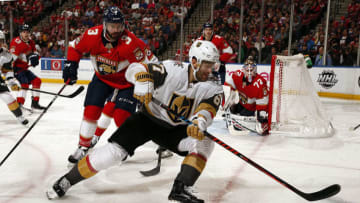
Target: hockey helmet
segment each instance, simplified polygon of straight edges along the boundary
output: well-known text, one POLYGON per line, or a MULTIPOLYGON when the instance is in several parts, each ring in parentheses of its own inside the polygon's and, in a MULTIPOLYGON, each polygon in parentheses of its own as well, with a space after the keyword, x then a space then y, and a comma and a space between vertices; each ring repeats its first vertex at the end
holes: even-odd
POLYGON ((104 15, 103 18, 105 23, 119 23, 124 24, 125 20, 124 21, 124 17, 121 11, 118 7, 114 6, 112 6, 108 8, 104 11, 104 15))
POLYGON ((212 42, 208 41, 200 40, 196 40, 192 45, 189 51, 189 61, 191 62, 192 59, 196 59, 197 60, 197 64, 200 65, 202 61, 204 61, 216 63, 219 61, 219 53, 216 47, 212 42))
POLYGON ((246 78, 248 82, 252 82, 253 77, 255 77, 257 73, 257 66, 255 62, 254 61, 252 56, 249 56, 247 60, 245 62, 243 68, 243 70, 245 77, 246 78))
POLYGON ((208 28, 214 29, 213 28, 213 24, 209 23, 211 22, 206 22, 205 24, 204 22, 203 29, 208 28))
POLYGON ((19 31, 20 33, 24 31, 29 31, 30 33, 31 28, 28 24, 24 24, 19 26, 19 31))

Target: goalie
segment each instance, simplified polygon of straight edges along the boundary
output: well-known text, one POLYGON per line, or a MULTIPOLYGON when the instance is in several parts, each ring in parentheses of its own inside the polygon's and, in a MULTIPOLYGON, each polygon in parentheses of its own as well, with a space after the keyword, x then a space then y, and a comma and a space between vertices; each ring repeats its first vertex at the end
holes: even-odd
POLYGON ((238 118, 245 118, 243 120, 251 121, 252 120, 256 122, 255 127, 256 132, 261 135, 269 135, 268 122, 268 99, 269 101, 267 82, 261 75, 257 74, 257 66, 254 62, 251 56, 246 60, 242 69, 237 71, 226 81, 224 85, 230 86, 231 90, 230 95, 227 102, 225 102, 224 109, 231 112, 228 113, 235 115, 239 115, 238 118), (236 93, 238 93, 239 99, 237 103, 235 99, 236 93))

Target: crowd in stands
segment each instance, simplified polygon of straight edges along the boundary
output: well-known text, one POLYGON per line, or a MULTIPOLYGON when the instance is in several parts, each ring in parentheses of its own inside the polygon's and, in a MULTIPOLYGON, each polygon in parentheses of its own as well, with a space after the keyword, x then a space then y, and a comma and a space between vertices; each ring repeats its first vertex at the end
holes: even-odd
MULTIPOLYGON (((270 64, 272 55, 276 54, 283 55, 287 55, 287 51, 290 23, 290 1, 269 0, 265 2, 264 24, 262 40, 260 40, 261 4, 261 0, 249 1, 244 4, 244 14, 241 58, 238 62, 238 56, 234 57, 229 62, 242 63, 251 54, 257 62, 261 46, 261 63, 266 64, 270 64)), ((309 55, 315 65, 322 65, 321 58, 324 46, 325 26, 325 17, 327 0, 295 0, 293 26, 293 33, 292 40, 296 46, 292 48, 292 54, 302 53, 309 55), (323 26, 316 27, 320 22, 323 26)), ((360 4, 360 0, 353 0, 348 7, 348 15, 342 17, 340 22, 331 19, 331 24, 329 27, 328 50, 329 57, 327 65, 344 66, 351 66, 355 64, 356 60, 357 48, 359 44, 360 4)), ((218 0, 214 12, 214 32, 219 35, 224 37, 233 49, 236 55, 238 55, 239 49, 239 42, 240 8, 241 4, 240 0, 227 0, 229 1, 218 0)), ((187 36, 187 40, 183 46, 183 58, 186 59, 191 42, 201 35, 201 27, 197 32, 187 36)), ((180 50, 177 50, 177 58, 180 54, 180 50)))
MULTIPOLYGON (((115 1, 105 0, 76 0, 74 4, 65 8, 62 12, 56 13, 51 13, 50 20, 41 26, 34 26, 32 30, 33 38, 40 47, 40 52, 42 57, 64 57, 65 33, 64 21, 66 16, 69 24, 69 41, 73 40, 87 29, 96 25, 102 24, 103 14, 104 9, 110 6, 118 6, 122 11, 125 17, 128 29, 145 42, 156 55, 158 55, 165 51, 175 38, 176 33, 180 27, 181 18, 188 19, 199 0, 186 0, 182 9, 182 1, 172 0, 137 0, 123 1, 119 0, 115 1)), ((21 24, 24 22, 33 22, 33 19, 24 19, 20 22, 14 24, 21 24)), ((2 11, 3 15, 9 14, 2 11)))
MULTIPOLYGON (((118 6, 125 16, 127 27, 148 45, 156 55, 163 53, 175 38, 180 26, 181 18, 188 19, 196 6, 199 0, 186 0, 182 9, 182 1, 172 0, 134 0, 124 1, 118 0, 114 1, 106 0, 77 0, 70 6, 65 7, 61 12, 53 12, 64 1, 52 0, 21 0, 0 7, 0 29, 9 30, 8 20, 9 12, 12 8, 13 12, 15 29, 24 22, 30 22, 34 26, 32 30, 33 38, 39 46, 39 51, 42 57, 64 57, 65 37, 64 20, 66 16, 69 23, 69 41, 73 40, 88 28, 102 23, 102 11, 109 6, 118 6), (50 16, 48 23, 36 24, 46 16, 50 16)), ((265 4, 263 36, 260 40, 261 6, 262 0, 247 1, 244 5, 244 14, 241 58, 238 62, 239 42, 240 8, 241 0, 215 0, 214 15, 214 33, 224 37, 234 51, 234 55, 229 62, 242 63, 249 55, 253 55, 257 62, 260 49, 261 51, 261 63, 270 64, 272 54, 285 54, 288 44, 288 37, 290 25, 290 5, 291 1, 267 0, 265 4)), ((321 65, 325 31, 325 17, 327 0, 294 0, 295 5, 292 40, 295 44, 291 54, 301 53, 309 55, 315 65, 321 65)), ((360 0, 353 0, 348 6, 348 13, 339 20, 331 19, 329 30, 327 49, 328 54, 327 65, 344 66, 352 66, 356 63, 357 47, 359 46, 360 0)), ((186 59, 191 43, 201 35, 202 27, 199 27, 197 31, 187 36, 183 48, 184 59, 186 59)), ((15 31, 14 36, 19 35, 15 31)))

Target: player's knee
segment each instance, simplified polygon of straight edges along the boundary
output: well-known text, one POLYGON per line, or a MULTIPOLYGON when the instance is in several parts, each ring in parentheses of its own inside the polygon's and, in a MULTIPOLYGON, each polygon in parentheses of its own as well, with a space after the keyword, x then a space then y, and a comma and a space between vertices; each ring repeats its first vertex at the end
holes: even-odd
POLYGON ((113 117, 114 112, 115 108, 115 103, 113 102, 107 102, 104 107, 102 112, 109 117, 113 117))
POLYGON ((89 154, 89 160, 91 164, 92 167, 97 171, 99 171, 110 167, 116 164, 121 163, 121 161, 125 160, 128 154, 126 150, 122 147, 116 143, 112 143, 108 142, 107 144, 101 147, 93 149, 95 150, 89 154))
POLYGON ((197 142, 195 150, 198 154, 200 154, 208 159, 212 153, 214 149, 214 142, 208 138, 206 137, 202 140, 197 142))
POLYGON ((34 88, 38 88, 36 89, 40 88, 42 82, 40 78, 36 77, 35 79, 31 81, 31 83, 33 87, 34 88))
POLYGON ((113 116, 116 126, 119 127, 123 124, 128 117, 130 117, 131 113, 125 110, 121 109, 115 109, 114 116, 113 116))
POLYGON ((178 148, 179 151, 186 151, 190 154, 191 153, 199 154, 203 156, 207 159, 209 158, 214 149, 214 142, 208 138, 206 137, 202 140, 201 141, 190 137, 188 137, 184 139, 179 143, 178 148))
POLYGON ((102 108, 97 106, 89 105, 90 106, 86 106, 84 110, 84 120, 91 121, 97 121, 100 117, 102 110, 102 108))

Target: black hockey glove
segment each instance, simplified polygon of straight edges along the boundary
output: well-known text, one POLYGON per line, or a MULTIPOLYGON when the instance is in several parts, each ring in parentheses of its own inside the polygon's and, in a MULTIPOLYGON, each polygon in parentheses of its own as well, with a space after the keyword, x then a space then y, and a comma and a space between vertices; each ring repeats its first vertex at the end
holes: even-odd
POLYGON ((64 64, 63 75, 64 83, 68 82, 69 85, 72 85, 76 83, 77 81, 77 76, 78 62, 70 61, 65 61, 64 64))
POLYGON ((35 53, 32 53, 28 55, 27 58, 28 62, 30 62, 30 65, 34 67, 38 65, 39 63, 39 55, 35 53))

